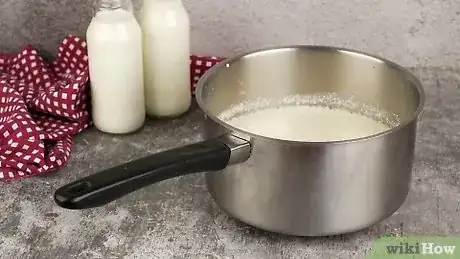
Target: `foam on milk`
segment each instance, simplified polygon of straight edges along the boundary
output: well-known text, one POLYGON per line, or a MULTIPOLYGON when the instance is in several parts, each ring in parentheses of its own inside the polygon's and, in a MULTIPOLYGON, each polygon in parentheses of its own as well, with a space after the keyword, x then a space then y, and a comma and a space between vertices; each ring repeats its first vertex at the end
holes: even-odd
POLYGON ((232 126, 255 134, 284 140, 316 142, 335 141, 354 139, 377 134, 390 129, 398 124, 397 117, 376 108, 352 99, 344 99, 332 94, 323 94, 319 95, 299 96, 290 96, 276 103, 270 100, 262 99, 233 106, 218 116, 232 126))

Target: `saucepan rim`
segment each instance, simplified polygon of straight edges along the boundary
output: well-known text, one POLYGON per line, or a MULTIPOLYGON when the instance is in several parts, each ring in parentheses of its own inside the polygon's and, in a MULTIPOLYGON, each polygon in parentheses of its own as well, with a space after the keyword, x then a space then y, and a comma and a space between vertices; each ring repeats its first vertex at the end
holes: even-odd
POLYGON ((418 78, 406 68, 394 62, 377 55, 372 54, 347 48, 322 45, 287 45, 285 46, 271 47, 261 48, 246 52, 223 60, 211 68, 201 77, 197 83, 195 94, 196 100, 200 108, 202 109, 206 116, 223 127, 232 131, 243 133, 251 137, 273 141, 287 144, 322 145, 343 144, 368 140, 381 137, 395 133, 417 120, 424 108, 425 102, 425 93, 422 84, 418 78), (416 111, 412 114, 410 118, 397 126, 385 131, 363 137, 343 140, 327 141, 308 141, 286 140, 257 134, 235 127, 220 119, 216 116, 212 114, 203 100, 202 95, 203 90, 208 81, 217 74, 219 70, 236 61, 247 56, 259 54, 263 52, 279 50, 285 49, 314 50, 320 50, 340 52, 344 52, 350 54, 360 55, 383 62, 387 66, 395 69, 401 72, 403 77, 414 84, 419 96, 419 102, 416 111))

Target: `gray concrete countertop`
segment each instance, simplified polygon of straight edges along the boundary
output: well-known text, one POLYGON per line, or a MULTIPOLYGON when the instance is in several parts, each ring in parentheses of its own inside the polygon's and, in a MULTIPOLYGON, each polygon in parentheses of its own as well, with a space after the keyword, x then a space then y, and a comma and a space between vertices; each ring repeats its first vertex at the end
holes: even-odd
POLYGON ((410 235, 460 235, 460 109, 460 73, 451 69, 414 69, 423 82, 427 93, 427 103, 419 125, 413 183, 408 199, 399 211, 386 220, 364 231, 348 235, 326 238, 304 238, 284 236, 257 230, 226 216, 212 201, 206 190, 202 175, 198 174, 167 181, 143 189, 101 208, 82 211, 69 211, 57 207, 52 200, 54 190, 64 184, 88 174, 155 152, 195 142, 200 140, 202 113, 197 109, 185 117, 167 122, 149 122, 139 133, 122 137, 107 136, 90 129, 76 137, 71 159, 67 167, 51 175, 0 184, 0 258, 7 258, 326 258, 361 258, 379 236, 388 233, 410 235))

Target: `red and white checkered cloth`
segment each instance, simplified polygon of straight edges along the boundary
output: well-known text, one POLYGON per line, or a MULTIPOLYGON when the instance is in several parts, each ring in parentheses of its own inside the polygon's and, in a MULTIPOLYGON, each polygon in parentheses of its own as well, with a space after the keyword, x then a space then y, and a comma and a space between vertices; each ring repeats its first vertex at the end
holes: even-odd
POLYGON ((223 60, 223 58, 219 57, 215 57, 199 56, 193 55, 190 57, 190 61, 191 81, 192 92, 194 95, 195 88, 197 83, 200 78, 207 70, 223 60))
POLYGON ((28 44, 20 53, 13 55, 0 54, 0 180, 7 180, 25 177, 52 171, 64 165, 70 154, 73 136, 89 126, 90 118, 87 101, 88 64, 87 60, 86 43, 78 37, 68 36, 63 41, 59 49, 56 60, 48 65, 34 48, 28 44))
MULTIPOLYGON (((65 165, 70 155, 72 143, 72 136, 82 131, 91 125, 89 92, 88 84, 89 79, 88 60, 85 41, 81 38, 70 35, 63 40, 59 48, 56 59, 48 65, 33 47, 28 45, 17 55, 0 54, 0 181, 4 181, 32 176, 53 171, 65 165)), ((191 56, 191 86, 193 90, 201 75, 223 59, 213 57, 191 56)))

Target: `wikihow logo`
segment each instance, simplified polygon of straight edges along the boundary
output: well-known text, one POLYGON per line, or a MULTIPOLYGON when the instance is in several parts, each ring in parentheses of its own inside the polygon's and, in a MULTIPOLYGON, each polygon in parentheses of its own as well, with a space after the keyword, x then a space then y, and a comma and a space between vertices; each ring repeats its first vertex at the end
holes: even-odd
POLYGON ((407 259, 411 258, 432 259, 449 259, 460 258, 460 237, 423 236, 419 237, 414 236, 412 237, 383 237, 377 240, 372 249, 367 255, 366 259, 407 259))

